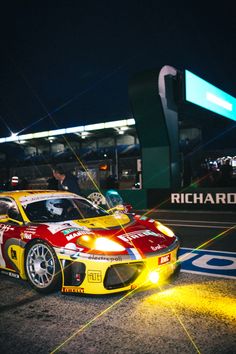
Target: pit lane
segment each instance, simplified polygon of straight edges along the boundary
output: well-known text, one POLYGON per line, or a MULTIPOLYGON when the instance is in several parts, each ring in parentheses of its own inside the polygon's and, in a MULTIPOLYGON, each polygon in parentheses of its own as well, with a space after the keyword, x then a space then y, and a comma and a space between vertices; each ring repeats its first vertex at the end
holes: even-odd
MULTIPOLYGON (((181 272, 178 278, 161 289, 156 288, 116 295, 101 297, 74 295, 63 295, 59 292, 46 296, 42 296, 33 291, 26 282, 0 275, 0 343, 1 353, 28 353, 32 352, 45 353, 126 353, 235 353, 236 343, 236 329, 235 325, 236 315, 236 284, 235 279, 229 279, 201 274, 195 274, 181 272)), ((182 239, 182 247, 194 247, 209 237, 213 238, 219 230, 207 227, 211 224, 205 224, 205 228, 193 228, 190 222, 188 226, 175 226, 182 239)), ((235 233, 219 239, 209 245, 211 249, 226 251, 232 250, 232 244, 235 239, 235 233)), ((180 216, 173 215, 169 223, 184 223, 180 216)), ((234 222, 229 220, 223 221, 234 222)))

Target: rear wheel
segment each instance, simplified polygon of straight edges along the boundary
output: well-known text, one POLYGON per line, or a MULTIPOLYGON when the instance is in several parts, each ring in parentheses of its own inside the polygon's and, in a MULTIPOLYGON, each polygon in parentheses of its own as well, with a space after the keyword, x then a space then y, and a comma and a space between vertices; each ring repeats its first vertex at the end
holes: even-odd
POLYGON ((47 243, 41 240, 34 240, 29 246, 26 250, 25 259, 25 270, 29 281, 32 287, 39 292, 44 293, 49 293, 60 288, 61 284, 61 271, 59 262, 55 252, 47 243))

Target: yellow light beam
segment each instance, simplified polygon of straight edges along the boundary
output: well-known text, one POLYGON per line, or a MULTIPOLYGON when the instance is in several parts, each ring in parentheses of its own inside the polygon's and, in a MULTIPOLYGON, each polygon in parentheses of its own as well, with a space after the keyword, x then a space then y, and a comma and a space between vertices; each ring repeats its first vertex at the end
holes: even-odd
POLYGON ((198 250, 196 249, 201 249, 217 239, 218 238, 222 237, 222 236, 231 231, 235 229, 236 229, 236 225, 233 226, 228 228, 222 232, 215 236, 209 240, 203 243, 195 249, 198 250))
MULTIPOLYGON (((217 239, 230 232, 231 231, 236 229, 236 225, 233 226, 228 228, 222 232, 218 234, 212 238, 203 243, 197 247, 195 248, 190 252, 188 253, 195 253, 193 252, 200 249, 204 249, 203 248, 211 243, 217 239)), ((181 262, 183 262, 184 261, 187 256, 187 253, 185 258, 185 255, 184 255, 178 260, 181 262)))
POLYGON ((172 311, 180 324, 186 334, 193 346, 196 350, 196 352, 200 354, 201 353, 192 337, 184 324, 174 308, 170 305, 168 306, 170 306, 172 311))

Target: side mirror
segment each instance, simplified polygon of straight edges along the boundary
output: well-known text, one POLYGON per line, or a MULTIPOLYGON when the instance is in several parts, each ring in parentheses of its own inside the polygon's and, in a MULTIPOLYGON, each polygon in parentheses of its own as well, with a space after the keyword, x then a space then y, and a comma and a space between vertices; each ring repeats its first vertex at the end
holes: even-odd
POLYGON ((129 213, 132 208, 132 206, 127 204, 128 205, 123 205, 119 204, 115 206, 114 207, 107 210, 110 213, 120 212, 121 213, 129 213))

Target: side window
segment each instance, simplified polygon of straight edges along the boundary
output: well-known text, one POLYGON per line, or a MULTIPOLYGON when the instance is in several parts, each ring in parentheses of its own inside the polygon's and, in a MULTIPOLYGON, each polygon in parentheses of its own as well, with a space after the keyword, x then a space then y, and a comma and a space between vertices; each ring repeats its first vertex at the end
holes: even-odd
POLYGON ((9 205, 9 201, 1 199, 0 200, 0 215, 4 215, 8 214, 9 205))
POLYGON ((0 216, 7 215, 8 215, 9 218, 15 219, 21 221, 22 221, 22 218, 19 212, 17 205, 14 200, 8 199, 0 199, 0 216))

